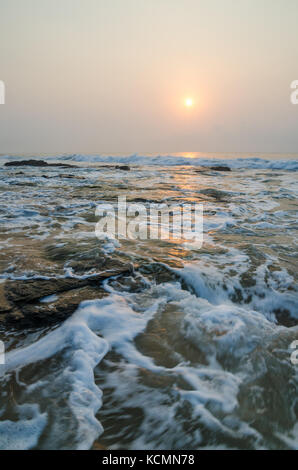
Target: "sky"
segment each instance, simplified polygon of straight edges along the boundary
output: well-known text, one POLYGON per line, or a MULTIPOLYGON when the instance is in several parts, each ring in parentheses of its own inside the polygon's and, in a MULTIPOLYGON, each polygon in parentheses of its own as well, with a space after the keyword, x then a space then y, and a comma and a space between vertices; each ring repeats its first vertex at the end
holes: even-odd
POLYGON ((0 154, 61 153, 124 153, 227 152, 298 152, 298 106, 290 102, 291 82, 298 79, 298 0, 13 0, 0 0, 0 78, 5 84, 5 104, 0 106, 0 154), (194 104, 190 107, 184 106, 186 98, 191 98, 194 104))

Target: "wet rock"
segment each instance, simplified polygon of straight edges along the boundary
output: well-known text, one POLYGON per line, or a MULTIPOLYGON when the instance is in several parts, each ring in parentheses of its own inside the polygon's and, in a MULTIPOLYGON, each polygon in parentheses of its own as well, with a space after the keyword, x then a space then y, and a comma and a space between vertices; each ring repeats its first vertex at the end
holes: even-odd
POLYGON ((104 297, 107 294, 101 286, 102 281, 113 276, 126 275, 131 274, 134 267, 130 264, 126 264, 118 260, 107 259, 103 261, 105 268, 102 272, 82 278, 42 279, 21 280, 13 281, 6 281, 5 285, 1 286, 0 293, 1 310, 0 311, 0 322, 20 328, 37 328, 61 322, 71 315, 82 301, 95 299, 104 297), (41 302, 42 298, 47 297, 54 294, 59 295, 48 302, 41 302))
POLYGON ((209 167, 209 169, 217 171, 231 171, 231 168, 227 166, 221 165, 215 166, 217 165, 209 167))
POLYGON ((143 276, 136 272, 134 275, 128 276, 124 276, 111 280, 109 283, 110 286, 118 291, 128 292, 133 293, 139 293, 143 291, 148 288, 148 284, 144 278, 143 276))
POLYGON ((109 266, 105 271, 83 278, 73 278, 51 279, 47 280, 41 279, 7 281, 5 285, 5 294, 7 301, 15 304, 24 303, 31 303, 43 297, 62 292, 81 288, 90 285, 95 285, 110 277, 132 272, 132 265, 119 262, 118 264, 111 262, 109 266))
POLYGON ((195 168, 194 171, 196 173, 205 173, 211 170, 216 171, 231 171, 231 168, 225 165, 214 165, 209 167, 202 166, 204 167, 195 168))
POLYGON ((4 287, 4 284, 0 284, 0 314, 2 314, 12 310, 13 307, 9 301, 7 300, 4 287))
POLYGON ((19 311, 13 311, 6 315, 6 323, 11 324, 15 327, 28 328, 37 328, 43 326, 47 326, 52 324, 56 324, 63 321, 74 313, 82 301, 89 300, 100 299, 109 294, 101 288, 97 288, 83 287, 83 288, 61 293, 57 300, 48 303, 24 304, 19 311))
POLYGON ((127 165, 117 165, 116 164, 115 169, 117 169, 125 171, 130 171, 130 167, 127 165))
POLYGON ((13 303, 28 303, 33 302, 43 297, 57 293, 83 287, 87 285, 87 281, 73 278, 62 279, 52 279, 48 280, 40 279, 27 280, 7 281, 5 287, 6 298, 13 303))
POLYGON ((72 168, 76 168, 76 166, 74 165, 62 163, 49 163, 45 161, 41 160, 29 159, 27 160, 20 160, 8 162, 6 162, 4 166, 8 167, 15 166, 19 167, 22 166, 45 167, 55 167, 72 168))
POLYGON ((213 198, 219 201, 227 202, 228 201, 227 197, 231 196, 228 192, 222 191, 212 188, 207 188, 199 191, 199 193, 213 198))
MULTIPOLYGON (((84 180, 85 178, 86 177, 76 175, 66 174, 60 174, 59 177, 60 178, 74 179, 79 180, 84 180)), ((55 178, 54 176, 53 178, 55 178)))
POLYGON ((145 264, 140 267, 139 270, 141 274, 145 275, 150 278, 149 279, 153 280, 158 284, 168 282, 177 281, 178 277, 174 272, 165 265, 161 263, 148 263, 150 264, 145 264))
POLYGON ((26 160, 22 160, 9 162, 6 162, 4 166, 8 167, 15 166, 34 166, 39 167, 44 166, 48 166, 48 163, 42 160, 37 160, 30 159, 26 160))
POLYGON ((102 270, 106 271, 113 270, 119 270, 119 272, 122 272, 123 267, 130 267, 121 261, 117 259, 113 259, 109 257, 99 256, 91 259, 88 258, 84 259, 85 258, 69 261, 68 266, 72 268, 73 272, 77 274, 81 274, 94 271, 97 272, 102 270))
POLYGON ((248 271, 241 274, 240 278, 240 282, 242 286, 242 287, 247 288, 252 287, 256 285, 256 280, 254 277, 255 273, 254 270, 250 270, 252 271, 248 271))
POLYGON ((298 325, 298 319, 293 317, 287 309, 276 309, 274 312, 276 319, 278 323, 279 324, 289 328, 294 326, 298 325))
POLYGON ((94 442, 92 446, 91 450, 108 450, 108 448, 104 446, 104 445, 99 442, 94 442))
POLYGON ((24 319, 24 314, 19 309, 15 308, 9 312, 6 313, 0 321, 5 322, 5 324, 6 324, 23 321, 22 320, 24 319))

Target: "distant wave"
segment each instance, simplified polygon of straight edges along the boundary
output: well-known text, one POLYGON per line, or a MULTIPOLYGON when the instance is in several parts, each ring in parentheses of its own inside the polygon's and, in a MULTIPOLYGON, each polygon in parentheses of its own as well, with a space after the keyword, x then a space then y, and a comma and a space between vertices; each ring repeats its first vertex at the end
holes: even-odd
MULTIPOLYGON (((87 155, 75 154, 73 155, 66 155, 46 157, 29 157, 32 158, 41 158, 47 160, 52 160, 80 162, 96 163, 115 164, 144 165, 173 166, 181 165, 196 166, 208 166, 225 165, 235 169, 262 169, 283 170, 298 171, 298 160, 281 160, 265 159, 257 157, 237 158, 191 158, 180 156, 144 156, 135 154, 130 156, 116 156, 94 155, 87 155)), ((24 158, 20 156, 5 156, 1 158, 2 162, 15 159, 24 158)))

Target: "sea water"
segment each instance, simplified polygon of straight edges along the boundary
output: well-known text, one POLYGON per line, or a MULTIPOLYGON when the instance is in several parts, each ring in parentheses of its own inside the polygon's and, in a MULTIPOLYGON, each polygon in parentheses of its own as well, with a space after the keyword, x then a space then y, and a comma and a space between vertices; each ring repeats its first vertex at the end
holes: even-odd
MULTIPOLYGON (((112 449, 296 449, 298 445, 298 367, 291 360, 291 344, 298 338, 297 249, 297 155, 222 155, 182 154, 170 156, 164 155, 103 156, 68 155, 36 158, 75 164, 78 168, 3 167, 4 162, 25 157, 1 156, 0 181, 1 222, 0 243, 0 281, 75 276, 71 262, 103 254, 131 262, 137 267, 134 275, 105 280, 106 297, 82 302, 76 312, 62 324, 27 330, 11 330, 0 323, 0 337, 5 346, 5 371, 0 377, 0 449, 87 449, 97 445, 112 449), (204 204, 204 241, 201 249, 195 249, 183 240, 98 240, 95 234, 95 209, 100 204, 116 204, 118 196, 124 196, 131 202, 142 200, 145 206, 153 202, 179 206, 189 203, 204 204), (213 165, 228 165, 231 172, 208 170, 213 165), (122 163, 130 166, 130 172, 113 168, 122 163)), ((60 296, 55 294, 39 300, 48 305, 60 296)), ((97 269, 89 266, 87 274, 95 274, 97 269)))

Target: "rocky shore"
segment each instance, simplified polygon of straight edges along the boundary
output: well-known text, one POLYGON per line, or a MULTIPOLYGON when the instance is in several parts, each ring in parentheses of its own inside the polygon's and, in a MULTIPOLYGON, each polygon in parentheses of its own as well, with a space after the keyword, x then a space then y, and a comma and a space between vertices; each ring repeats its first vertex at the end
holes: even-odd
POLYGON ((133 272, 133 265, 109 258, 104 262, 104 270, 98 273, 84 276, 46 279, 42 278, 37 278, 25 280, 8 280, 4 283, 0 285, 0 322, 15 328, 37 328, 61 322, 71 315, 82 301, 87 300, 91 300, 104 297, 107 293, 102 287, 102 282, 106 279, 118 276, 131 275, 133 272))

